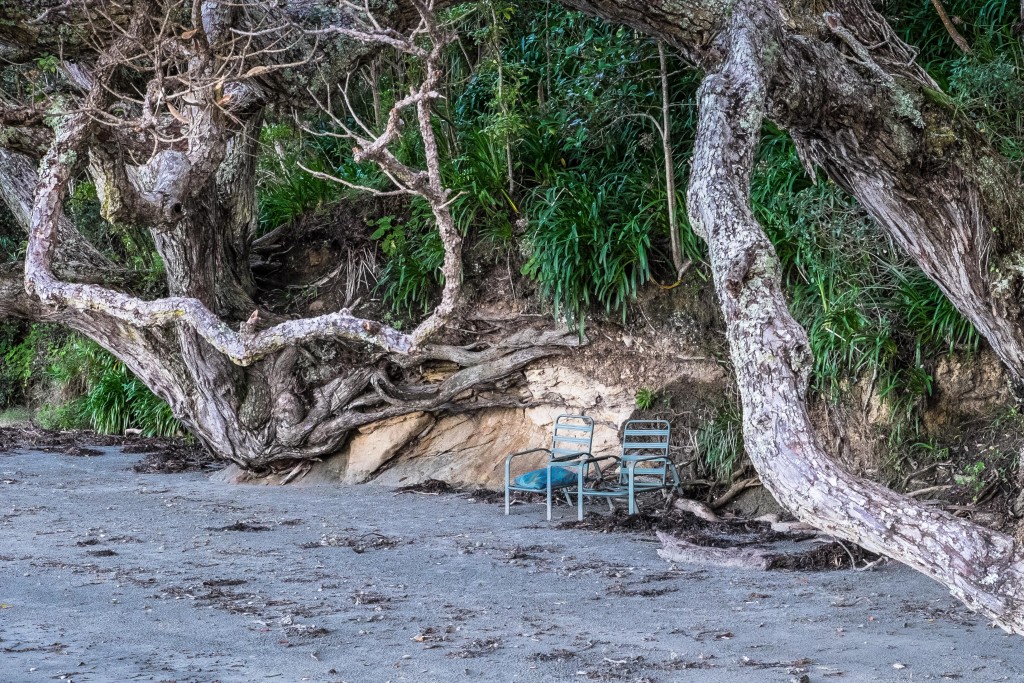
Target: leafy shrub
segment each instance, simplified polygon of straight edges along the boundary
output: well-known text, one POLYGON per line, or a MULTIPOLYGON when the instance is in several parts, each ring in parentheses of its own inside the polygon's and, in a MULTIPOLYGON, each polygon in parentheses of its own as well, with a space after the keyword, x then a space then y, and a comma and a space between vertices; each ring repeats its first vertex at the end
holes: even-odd
POLYGON ((316 171, 334 173, 331 162, 335 146, 321 139, 305 140, 300 138, 291 127, 281 124, 272 124, 264 127, 261 132, 261 142, 268 152, 260 156, 258 169, 257 198, 261 231, 266 232, 296 219, 303 214, 338 202, 343 195, 344 187, 333 181, 319 178, 301 169, 298 165, 300 160, 308 167, 316 171))
POLYGON ((27 327, 13 321, 0 321, 0 409, 27 402, 26 393, 32 378, 44 327, 37 325, 27 327))
POLYGON ((590 183, 586 175, 562 178, 563 184, 547 189, 540 200, 532 202, 534 221, 529 234, 532 253, 523 268, 523 273, 538 281, 542 291, 553 303, 556 316, 563 315, 569 323, 582 327, 586 313, 596 304, 607 313, 620 312, 625 316, 625 305, 650 278, 651 223, 649 214, 635 213, 627 202, 622 202, 623 185, 629 180, 621 176, 604 178, 590 183))
POLYGON ((76 428, 91 428, 101 433, 121 434, 130 428, 140 429, 146 436, 166 436, 181 432, 181 426, 174 417, 169 406, 156 396, 117 359, 91 340, 72 334, 50 344, 45 353, 45 375, 64 392, 66 399, 48 403, 40 409, 38 419, 44 426, 63 429, 76 428))
POLYGON ((393 216, 385 216, 372 223, 377 227, 371 237, 378 241, 379 247, 386 258, 386 262, 378 277, 384 300, 397 313, 414 317, 429 312, 433 306, 434 296, 441 284, 440 270, 444 259, 444 246, 435 225, 432 213, 425 202, 418 198, 412 202, 410 217, 406 221, 393 216))

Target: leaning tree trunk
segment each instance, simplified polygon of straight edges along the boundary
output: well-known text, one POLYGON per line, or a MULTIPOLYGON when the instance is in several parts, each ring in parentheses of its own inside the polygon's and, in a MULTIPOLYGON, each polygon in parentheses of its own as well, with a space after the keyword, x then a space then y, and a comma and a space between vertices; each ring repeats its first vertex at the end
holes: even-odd
POLYGON ((730 349, 742 402, 745 446, 766 487, 803 521, 905 563, 946 585, 953 594, 1009 631, 1024 635, 1024 560, 1012 538, 907 499, 878 484, 849 474, 828 458, 817 437, 807 411, 807 391, 812 359, 805 332, 790 314, 781 286, 781 265, 768 238, 754 218, 750 203, 750 178, 766 106, 765 81, 775 68, 761 9, 752 2, 738 3, 728 31, 727 55, 721 69, 705 78, 699 93, 699 121, 689 193, 689 209, 693 226, 707 239, 715 285, 724 315, 730 349))

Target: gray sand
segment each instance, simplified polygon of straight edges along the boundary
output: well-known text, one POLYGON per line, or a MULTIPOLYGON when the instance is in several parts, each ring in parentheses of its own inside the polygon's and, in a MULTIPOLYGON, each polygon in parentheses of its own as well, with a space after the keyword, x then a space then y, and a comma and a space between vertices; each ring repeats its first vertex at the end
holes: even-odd
POLYGON ((506 518, 500 507, 453 496, 397 495, 378 487, 259 488, 211 483, 204 475, 138 475, 129 468, 139 458, 108 448, 102 457, 78 458, 33 452, 0 457, 0 681, 351 681, 614 681, 787 682, 806 674, 810 681, 1024 681, 1023 640, 990 628, 926 579, 896 564, 872 572, 768 573, 672 566, 656 556, 652 537, 558 530, 543 522, 542 506, 521 506, 506 518))

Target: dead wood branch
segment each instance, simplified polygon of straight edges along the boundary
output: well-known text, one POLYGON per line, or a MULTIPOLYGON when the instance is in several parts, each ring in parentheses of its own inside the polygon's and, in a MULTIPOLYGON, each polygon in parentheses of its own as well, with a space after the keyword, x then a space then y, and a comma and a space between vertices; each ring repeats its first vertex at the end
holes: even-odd
POLYGON ((760 479, 754 477, 735 483, 723 494, 710 503, 709 507, 713 510, 717 510, 726 505, 746 490, 753 487, 761 485, 760 479))

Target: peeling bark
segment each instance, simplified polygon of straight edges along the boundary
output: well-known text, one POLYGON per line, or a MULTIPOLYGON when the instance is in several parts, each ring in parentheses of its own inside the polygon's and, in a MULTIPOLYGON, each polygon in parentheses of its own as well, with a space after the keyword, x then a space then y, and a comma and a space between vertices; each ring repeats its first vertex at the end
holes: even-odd
POLYGON ((690 221, 708 242, 714 280, 726 323, 726 332, 743 406, 744 445, 766 488, 800 519, 820 529, 903 562, 947 586, 952 594, 1008 631, 1024 635, 1024 559, 1012 538, 903 497, 876 483, 851 475, 832 462, 816 435, 806 407, 811 357, 805 332, 790 314, 781 287, 781 267, 770 241, 754 217, 750 204, 750 178, 766 103, 766 80, 775 68, 765 44, 773 38, 764 32, 763 10, 751 2, 737 5, 729 32, 729 55, 720 70, 708 75, 699 92, 699 122, 689 194, 690 221))

